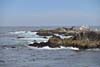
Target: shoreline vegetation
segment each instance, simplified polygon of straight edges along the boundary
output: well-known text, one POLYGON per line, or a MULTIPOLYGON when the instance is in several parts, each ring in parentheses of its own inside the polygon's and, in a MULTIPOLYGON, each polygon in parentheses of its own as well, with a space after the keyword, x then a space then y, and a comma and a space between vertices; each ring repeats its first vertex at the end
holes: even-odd
POLYGON ((52 29, 42 29, 35 31, 32 32, 38 32, 36 34, 40 36, 43 36, 43 38, 48 38, 46 37, 51 36, 48 40, 47 42, 42 42, 38 43, 38 42, 34 40, 35 41, 31 44, 29 44, 29 46, 38 47, 39 48, 43 47, 48 46, 52 48, 56 48, 56 47, 60 48, 61 46, 68 47, 76 47, 80 49, 89 49, 96 48, 100 48, 100 31, 96 29, 95 30, 91 30, 89 27, 85 26, 81 26, 78 28, 77 28, 73 26, 69 28, 64 27, 52 29))

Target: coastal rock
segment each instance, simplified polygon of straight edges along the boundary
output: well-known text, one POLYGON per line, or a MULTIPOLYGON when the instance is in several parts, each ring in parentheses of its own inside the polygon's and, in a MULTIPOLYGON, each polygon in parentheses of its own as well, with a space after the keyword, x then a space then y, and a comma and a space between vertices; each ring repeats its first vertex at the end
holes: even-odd
POLYGON ((62 39, 58 36, 54 36, 52 37, 47 41, 50 43, 54 45, 61 45, 62 43, 62 39))
POLYGON ((39 42, 41 43, 34 42, 33 44, 29 44, 29 46, 37 47, 41 47, 48 46, 52 48, 60 47, 62 43, 62 39, 60 37, 56 36, 55 37, 51 37, 48 41, 49 42, 39 42))
POLYGON ((63 46, 66 47, 76 47, 81 49, 96 48, 100 48, 100 32, 98 32, 87 30, 73 30, 73 27, 72 29, 62 28, 56 28, 58 29, 50 30, 41 30, 37 32, 37 35, 44 36, 45 39, 47 36, 53 36, 47 39, 49 40, 47 42, 43 42, 37 43, 36 42, 32 44, 31 44, 28 46, 41 47, 48 46, 52 48, 63 46))
POLYGON ((37 32, 37 35, 42 36, 49 36, 54 35, 50 32, 46 31, 40 31, 42 32, 37 32))

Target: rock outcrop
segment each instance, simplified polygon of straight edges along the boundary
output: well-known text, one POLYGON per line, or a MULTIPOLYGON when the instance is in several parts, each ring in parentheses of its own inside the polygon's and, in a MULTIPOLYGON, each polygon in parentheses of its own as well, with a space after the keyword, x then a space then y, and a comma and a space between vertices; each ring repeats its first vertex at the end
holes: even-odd
POLYGON ((72 28, 68 29, 70 28, 66 29, 68 28, 56 28, 58 29, 50 30, 41 30, 37 32, 37 35, 44 36, 51 36, 53 37, 49 38, 48 42, 44 42, 38 43, 35 42, 35 43, 29 45, 29 46, 40 47, 48 46, 52 48, 63 46, 66 47, 77 47, 81 49, 96 48, 100 48, 100 32, 90 31, 91 30, 86 31, 88 30, 84 31, 86 30, 82 31, 83 30, 79 31, 81 30, 75 30, 72 28), (65 38, 63 39, 58 36, 53 35, 56 34, 67 36, 74 36, 71 38, 65 38))

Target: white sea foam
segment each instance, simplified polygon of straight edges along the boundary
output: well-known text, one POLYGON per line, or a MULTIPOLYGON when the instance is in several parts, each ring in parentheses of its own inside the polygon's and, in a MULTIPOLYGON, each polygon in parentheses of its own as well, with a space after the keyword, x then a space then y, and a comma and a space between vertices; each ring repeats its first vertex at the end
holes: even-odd
POLYGON ((32 32, 28 31, 28 32, 20 34, 18 34, 18 37, 39 37, 39 36, 35 34, 38 32, 32 32))
POLYGON ((8 32, 11 34, 23 34, 32 35, 36 35, 37 33, 37 32, 25 31, 16 31, 14 32, 8 32))
POLYGON ((21 34, 26 32, 24 31, 17 31, 13 32, 8 32, 11 34, 21 34))
POLYGON ((95 48, 91 49, 87 49, 87 51, 100 51, 100 49, 98 48, 95 48))
POLYGON ((45 38, 20 38, 20 40, 29 41, 30 41, 30 43, 34 42, 35 41, 39 43, 42 42, 47 42, 49 40, 45 38))
POLYGON ((58 36, 62 39, 67 38, 68 39, 74 36, 67 36, 56 34, 53 35, 58 36))
POLYGON ((65 49, 78 50, 79 50, 79 48, 73 47, 65 47, 61 46, 60 48, 56 47, 57 48, 51 48, 47 46, 41 48, 30 46, 28 46, 29 48, 34 49, 43 49, 52 50, 65 49))

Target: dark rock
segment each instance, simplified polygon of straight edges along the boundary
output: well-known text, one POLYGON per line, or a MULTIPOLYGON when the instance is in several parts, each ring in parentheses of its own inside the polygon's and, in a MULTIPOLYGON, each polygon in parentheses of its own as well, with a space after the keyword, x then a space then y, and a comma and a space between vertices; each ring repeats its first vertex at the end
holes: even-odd
POLYGON ((58 36, 54 36, 56 37, 51 37, 48 42, 54 45, 54 44, 57 45, 61 45, 62 43, 62 39, 58 36))
POLYGON ((14 46, 10 47, 13 48, 17 48, 14 46))
POLYGON ((36 42, 32 44, 29 44, 29 46, 31 46, 38 47, 39 45, 40 44, 36 42))
POLYGON ((16 37, 19 38, 26 38, 24 37, 16 37))
POLYGON ((37 35, 44 36, 45 39, 47 35, 48 36, 53 36, 47 41, 49 42, 43 42, 39 43, 35 42, 33 44, 29 44, 29 46, 39 47, 40 48, 41 47, 48 46, 52 48, 63 46, 68 47, 72 47, 70 46, 75 47, 77 47, 81 49, 96 48, 100 48, 100 32, 90 31, 84 31, 74 30, 74 27, 70 28, 68 28, 62 27, 64 28, 59 28, 52 30, 39 30, 37 33, 37 35), (73 37, 69 39, 65 38, 67 39, 62 39, 58 36, 53 35, 55 34, 59 34, 62 35, 63 34, 65 36, 73 36, 73 37))
POLYGON ((37 35, 42 36, 49 36, 54 35, 50 32, 37 32, 37 35))

